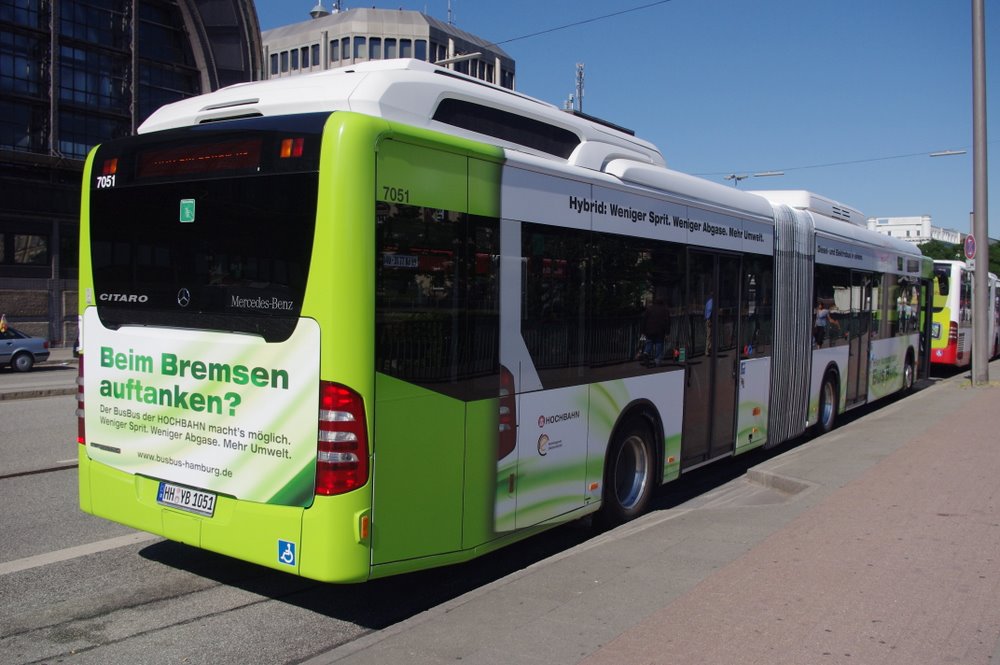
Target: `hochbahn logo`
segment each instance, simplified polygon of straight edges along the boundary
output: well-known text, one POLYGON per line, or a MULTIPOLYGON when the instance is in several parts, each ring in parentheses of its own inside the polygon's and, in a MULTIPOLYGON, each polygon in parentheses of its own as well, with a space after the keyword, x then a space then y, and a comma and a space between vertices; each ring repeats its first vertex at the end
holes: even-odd
POLYGON ((560 414, 545 416, 539 416, 538 421, 538 425, 540 428, 546 425, 550 425, 565 421, 581 418, 579 410, 572 412, 568 412, 560 414))

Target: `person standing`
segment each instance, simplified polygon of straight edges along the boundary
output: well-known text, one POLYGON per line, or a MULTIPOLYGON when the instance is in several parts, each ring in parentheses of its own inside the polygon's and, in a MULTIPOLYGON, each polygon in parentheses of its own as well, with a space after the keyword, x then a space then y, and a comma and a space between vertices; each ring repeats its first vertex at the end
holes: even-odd
POLYGON ((821 347, 826 337, 827 330, 829 323, 829 312, 825 307, 822 301, 819 301, 815 312, 814 333, 814 342, 816 347, 821 347))
POLYGON ((644 352, 647 362, 657 367, 662 363, 665 337, 669 333, 670 321, 669 313, 662 298, 654 298, 647 307, 642 319, 642 332, 646 339, 644 352))

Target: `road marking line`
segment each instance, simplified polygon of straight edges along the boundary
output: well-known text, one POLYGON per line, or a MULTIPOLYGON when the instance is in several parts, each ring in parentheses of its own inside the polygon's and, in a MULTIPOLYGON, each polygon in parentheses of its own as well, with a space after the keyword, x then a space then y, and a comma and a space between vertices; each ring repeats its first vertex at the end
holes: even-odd
POLYGON ((63 549, 7 562, 0 562, 0 576, 14 573, 59 562, 148 541, 160 538, 152 534, 140 532, 136 533, 63 549))

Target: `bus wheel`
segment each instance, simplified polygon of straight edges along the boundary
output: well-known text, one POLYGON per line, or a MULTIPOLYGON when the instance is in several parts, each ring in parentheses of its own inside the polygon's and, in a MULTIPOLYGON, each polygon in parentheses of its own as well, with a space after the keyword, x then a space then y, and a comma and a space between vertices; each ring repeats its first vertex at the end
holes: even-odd
POLYGON ((820 393, 819 400, 819 417, 815 427, 815 431, 817 435, 824 434, 834 429, 836 423, 837 407, 837 382, 834 374, 829 373, 824 377, 820 393))
POLYGON ((911 356, 907 355, 907 357, 904 365, 903 376, 903 392, 907 393, 911 391, 914 385, 915 379, 915 370, 914 363, 911 356))
POLYGON ((653 471, 654 459, 652 442, 653 438, 649 428, 640 421, 632 421, 622 428, 612 442, 606 462, 602 507, 599 518, 603 526, 614 526, 634 518, 644 512, 653 490, 653 471))

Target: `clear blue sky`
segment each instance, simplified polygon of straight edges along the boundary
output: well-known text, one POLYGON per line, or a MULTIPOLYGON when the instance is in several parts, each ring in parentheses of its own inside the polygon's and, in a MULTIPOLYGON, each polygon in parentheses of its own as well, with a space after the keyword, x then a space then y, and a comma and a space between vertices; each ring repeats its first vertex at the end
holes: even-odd
MULTIPOLYGON (((743 180, 742 189, 809 189, 859 209, 867 216, 931 215, 934 225, 969 232, 972 205, 972 25, 970 0, 669 0, 624 0, 600 2, 593 0, 452 0, 454 25, 503 47, 516 61, 516 89, 560 107, 574 90, 576 63, 585 64, 584 111, 630 128, 659 147, 671 168, 722 182, 724 174, 784 171, 784 176, 743 180), (968 149, 966 155, 931 158, 925 154, 946 149, 968 149), (576 23, 581 24, 533 36, 528 35, 576 23)), ((1000 20, 1000 3, 986 0, 990 237, 1000 238, 1000 20)), ((263 30, 305 20, 316 0, 256 0, 263 30)), ((343 1, 342 8, 370 7, 417 10, 446 21, 448 0, 343 1)))

